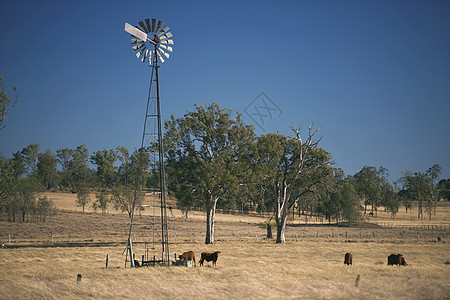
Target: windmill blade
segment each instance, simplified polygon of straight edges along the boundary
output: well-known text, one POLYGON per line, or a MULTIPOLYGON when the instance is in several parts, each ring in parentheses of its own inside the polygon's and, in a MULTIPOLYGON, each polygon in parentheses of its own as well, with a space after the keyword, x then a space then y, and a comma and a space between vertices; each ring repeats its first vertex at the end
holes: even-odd
POLYGON ((163 21, 158 21, 157 27, 155 33, 158 33, 159 31, 162 27, 164 23, 163 21))
POLYGON ((149 51, 150 50, 146 49, 142 57, 141 61, 144 62, 145 62, 145 61, 148 56, 149 51))
POLYGON ((143 43, 139 45, 137 45, 132 47, 133 51, 136 51, 142 48, 143 47, 145 47, 145 44, 143 43))
POLYGON ((164 41, 160 41, 160 43, 165 44, 172 44, 173 45, 174 44, 173 40, 162 40, 164 41))
POLYGON ((156 31, 157 21, 158 20, 153 18, 151 22, 152 24, 152 28, 151 32, 155 33, 156 31))
POLYGON ((143 32, 137 28, 127 23, 125 23, 125 31, 129 33, 135 37, 145 42, 147 39, 147 34, 143 32))
POLYGON ((142 28, 145 33, 149 33, 149 31, 144 21, 140 21, 139 24, 141 28, 142 28))
POLYGON ((139 58, 145 50, 145 48, 136 53, 136 57, 139 58))
POLYGON ((153 61, 154 53, 154 51, 150 51, 149 53, 148 64, 151 65, 152 65, 153 61))
POLYGON ((160 61, 161 61, 163 64, 165 60, 163 58, 159 52, 158 50, 157 53, 160 61))
POLYGON ((160 31, 158 34, 158 36, 160 36, 165 33, 168 32, 168 31, 170 28, 166 26, 164 26, 160 31))
POLYGON ((169 58, 170 55, 162 50, 163 49, 158 49, 159 52, 167 58, 169 58))
POLYGON ((146 20, 145 18, 145 23, 149 32, 148 33, 152 32, 152 26, 149 18, 147 18, 146 20))
POLYGON ((143 44, 144 42, 142 40, 138 39, 131 39, 131 44, 143 44))
POLYGON ((165 40, 170 38, 174 36, 169 32, 167 32, 167 33, 161 36, 160 39, 161 40, 165 40))
POLYGON ((160 47, 168 51, 173 52, 173 48, 172 47, 161 44, 160 43, 160 47))

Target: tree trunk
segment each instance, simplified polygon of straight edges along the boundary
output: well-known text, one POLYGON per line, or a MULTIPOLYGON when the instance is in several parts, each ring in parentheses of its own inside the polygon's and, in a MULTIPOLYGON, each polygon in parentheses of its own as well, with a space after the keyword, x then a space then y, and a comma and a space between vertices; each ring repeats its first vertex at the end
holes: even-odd
POLYGON ((418 208, 418 219, 419 219, 423 216, 422 209, 422 203, 420 200, 418 208))
POLYGON ((285 237, 286 221, 286 217, 288 216, 283 216, 285 217, 281 217, 279 221, 275 222, 277 223, 277 236, 276 243, 284 243, 286 242, 285 237))
MULTIPOLYGON (((276 219, 277 232, 277 236, 276 243, 285 243, 285 235, 287 216, 287 211, 286 213, 287 208, 286 204, 282 205, 281 201, 279 199, 278 201, 276 213, 276 216, 275 221, 276 219)), ((284 201, 288 201, 285 198, 284 201)))
POLYGON ((214 226, 214 222, 216 206, 218 198, 215 199, 209 202, 210 204, 211 205, 206 207, 206 226, 207 224, 206 233, 205 244, 213 244, 215 241, 214 226))

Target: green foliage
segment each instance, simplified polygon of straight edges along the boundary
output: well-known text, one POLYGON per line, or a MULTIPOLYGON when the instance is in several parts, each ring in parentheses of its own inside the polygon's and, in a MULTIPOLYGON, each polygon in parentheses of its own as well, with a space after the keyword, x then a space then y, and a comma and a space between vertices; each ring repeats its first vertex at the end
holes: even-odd
POLYGON ((207 230, 205 243, 209 244, 214 242, 214 214, 219 199, 224 202, 230 202, 234 200, 239 192, 239 187, 247 179, 246 172, 250 172, 251 160, 251 149, 255 135, 252 127, 244 125, 239 114, 232 116, 233 111, 220 108, 216 102, 208 106, 195 106, 195 110, 187 113, 182 118, 176 119, 173 115, 166 123, 165 147, 167 151, 167 162, 168 186, 181 201, 178 206, 188 209, 195 204, 203 206, 207 214, 207 230))
POLYGON ((97 166, 97 172, 96 174, 99 180, 102 184, 102 186, 108 187, 112 187, 116 182, 115 163, 118 158, 118 155, 115 149, 106 150, 95 151, 91 158, 91 162, 97 166))
POLYGON ((90 200, 90 190, 86 183, 79 183, 79 184, 76 189, 77 197, 76 203, 78 207, 82 207, 84 213, 85 210, 85 207, 90 200))
POLYGON ((37 193, 42 189, 38 182, 34 177, 28 177, 26 178, 20 178, 15 186, 13 198, 14 204, 14 208, 21 212, 22 216, 22 222, 25 222, 25 218, 27 213, 31 210, 34 205, 35 207, 36 197, 37 193))
POLYGON ((13 87, 14 96, 12 97, 8 96, 4 90, 4 82, 2 77, 0 77, 0 131, 6 127, 7 125, 7 120, 6 118, 8 114, 13 108, 18 100, 17 95, 17 91, 16 87, 13 87))
POLYGON ((64 190, 66 190, 69 179, 70 173, 70 162, 73 152, 73 150, 68 148, 64 148, 56 150, 58 162, 60 163, 62 170, 63 184, 64 190))
POLYGON ((57 159, 55 155, 48 149, 46 152, 38 154, 37 172, 37 176, 42 185, 48 189, 50 189, 57 186, 57 181, 59 176, 57 169, 57 159))
POLYGON ((56 207, 53 201, 46 196, 39 198, 37 202, 36 203, 35 209, 35 213, 39 219, 43 222, 45 222, 47 218, 49 218, 55 215, 56 213, 56 207))
POLYGON ((112 195, 111 199, 114 205, 115 209, 123 212, 127 212, 130 218, 135 208, 141 206, 143 201, 143 194, 136 192, 131 188, 126 186, 120 185, 121 186, 114 187, 112 191, 112 195))
POLYGON ((96 193, 96 200, 97 201, 93 202, 93 207, 96 211, 97 208, 100 208, 103 214, 104 212, 105 214, 108 205, 111 201, 110 194, 106 188, 103 188, 100 193, 96 193))
POLYGON ((387 179, 388 175, 388 170, 383 167, 378 168, 371 166, 364 166, 358 173, 353 176, 354 180, 352 181, 360 198, 364 200, 364 213, 366 213, 367 205, 371 205, 372 209, 372 215, 376 214, 377 208, 385 203, 383 197, 386 190, 392 189, 388 183, 387 179))
POLYGON ((36 176, 37 174, 37 163, 39 152, 40 146, 38 143, 32 142, 27 147, 22 149, 21 153, 24 159, 24 161, 27 167, 29 175, 32 176, 36 176))

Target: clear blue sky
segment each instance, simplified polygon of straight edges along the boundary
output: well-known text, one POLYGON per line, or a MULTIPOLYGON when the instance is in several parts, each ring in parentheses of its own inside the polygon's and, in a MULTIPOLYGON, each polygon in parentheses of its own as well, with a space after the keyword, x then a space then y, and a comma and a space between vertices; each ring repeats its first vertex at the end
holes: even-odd
POLYGON ((124 22, 135 24, 146 18, 157 18, 166 22, 174 36, 174 53, 160 69, 162 112, 165 119, 171 114, 179 117, 198 104, 217 102, 222 106, 243 112, 245 123, 255 125, 258 134, 278 131, 289 135, 292 124, 307 126, 314 117, 316 125, 320 126, 321 146, 332 154, 336 163, 347 174, 355 174, 365 165, 388 168, 391 180, 397 180, 405 170, 424 171, 436 163, 442 166, 442 178, 450 178, 450 1, 399 1, 391 0, 355 1, 74 1, 24 1, 2 0, 0 6, 0 75, 5 79, 7 91, 11 92, 13 86, 18 87, 19 101, 8 117, 8 127, 0 132, 0 151, 9 157, 32 142, 40 143, 41 151, 86 145, 91 152, 124 146, 131 150, 140 145, 149 81, 150 69, 136 59, 131 49, 129 35, 124 30, 124 22), (261 119, 249 117, 259 100, 252 102, 263 91, 279 110, 261 124, 261 119))

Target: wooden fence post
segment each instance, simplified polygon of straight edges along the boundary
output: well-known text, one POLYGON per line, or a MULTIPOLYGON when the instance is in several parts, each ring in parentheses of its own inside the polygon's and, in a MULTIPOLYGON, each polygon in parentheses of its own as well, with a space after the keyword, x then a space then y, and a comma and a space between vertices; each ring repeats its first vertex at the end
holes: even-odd
POLYGON ((109 262, 109 254, 107 254, 106 257, 106 270, 108 268, 109 262))

